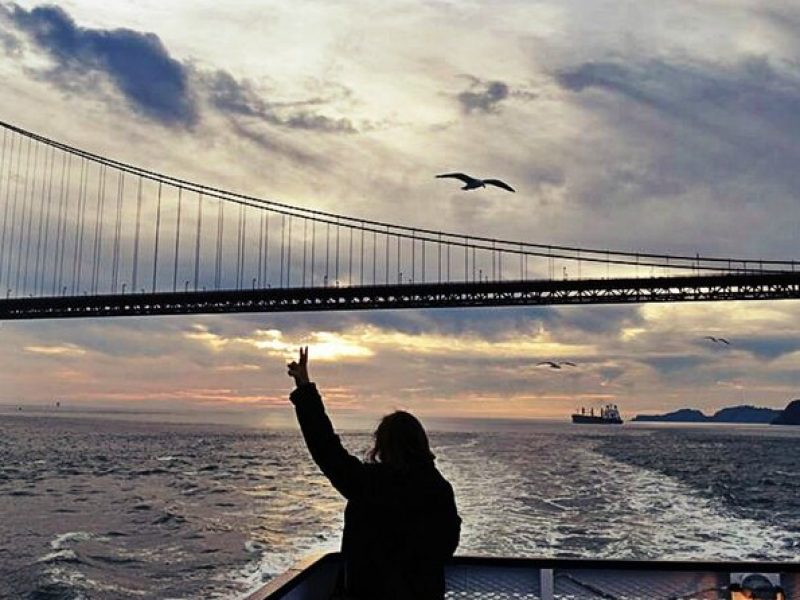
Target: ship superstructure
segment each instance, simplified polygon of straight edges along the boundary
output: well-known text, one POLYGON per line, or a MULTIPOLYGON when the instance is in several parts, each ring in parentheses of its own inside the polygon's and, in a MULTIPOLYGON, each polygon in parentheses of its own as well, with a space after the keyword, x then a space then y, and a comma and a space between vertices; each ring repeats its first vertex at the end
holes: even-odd
POLYGON ((622 424, 623 422, 618 408, 616 404, 607 404, 596 411, 592 406, 588 412, 584 406, 577 412, 572 415, 572 422, 579 424, 622 424))

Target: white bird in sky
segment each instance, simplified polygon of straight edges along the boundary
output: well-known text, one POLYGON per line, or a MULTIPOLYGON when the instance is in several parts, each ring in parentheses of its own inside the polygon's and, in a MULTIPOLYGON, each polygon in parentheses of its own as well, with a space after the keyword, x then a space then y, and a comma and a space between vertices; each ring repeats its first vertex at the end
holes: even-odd
POLYGON ((561 369, 564 365, 573 367, 578 366, 574 363, 569 361, 558 361, 560 362, 552 361, 544 361, 537 363, 537 366, 546 365, 553 369, 561 369))
POLYGON ((707 339, 715 343, 722 343, 726 345, 730 345, 730 342, 725 338, 719 337, 719 338, 712 336, 706 336, 702 339, 707 339))
POLYGON ((465 183, 465 186, 460 189, 465 190, 471 190, 481 188, 485 188, 487 184, 495 186, 514 193, 516 191, 508 184, 498 179, 478 179, 462 173, 448 173, 436 175, 436 178, 450 178, 457 179, 465 183))

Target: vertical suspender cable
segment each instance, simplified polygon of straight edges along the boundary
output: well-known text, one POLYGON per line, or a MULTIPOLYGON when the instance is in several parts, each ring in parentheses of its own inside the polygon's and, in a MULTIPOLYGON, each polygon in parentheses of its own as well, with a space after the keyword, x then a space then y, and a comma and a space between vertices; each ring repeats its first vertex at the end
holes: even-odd
MULTIPOLYGON (((17 229, 16 224, 16 219, 18 196, 19 189, 22 158, 22 153, 21 148, 22 142, 20 139, 20 148, 18 152, 17 161, 12 209, 11 212, 11 222, 8 255, 6 279, 6 286, 11 288, 11 273, 13 261, 14 243, 17 229)), ((26 153, 29 159, 31 139, 29 139, 26 153)))
POLYGON ((241 264, 242 262, 241 271, 241 282, 240 287, 243 287, 245 282, 246 256, 247 223, 248 206, 243 206, 242 219, 242 243, 241 264))
POLYGON ((103 165, 100 170, 100 175, 98 179, 98 204, 96 212, 95 235, 94 245, 95 249, 94 253, 91 286, 92 293, 97 293, 101 258, 103 229, 105 198, 105 186, 107 170, 103 165))
POLYGON ((69 157, 69 164, 71 167, 71 155, 67 153, 62 153, 62 169, 60 181, 58 215, 56 223, 56 237, 54 245, 53 266, 52 296, 56 296, 57 290, 57 285, 60 285, 59 276, 59 265, 63 263, 62 231, 66 224, 66 218, 63 212, 65 197, 68 192, 65 189, 65 178, 67 189, 69 186, 69 181, 66 177, 66 172, 68 168, 67 163, 69 157))
POLYGON ((335 263, 335 282, 338 287, 339 283, 339 262, 340 240, 340 228, 339 219, 337 216, 336 233, 336 239, 335 246, 336 250, 335 263))
POLYGON ((26 295, 31 295, 28 286, 28 279, 33 236, 33 226, 34 218, 38 217, 37 222, 37 247, 40 246, 41 222, 43 215, 44 201, 44 197, 46 190, 47 168, 47 146, 44 146, 42 150, 43 155, 39 196, 39 210, 35 211, 36 196, 37 192, 35 186, 39 172, 34 167, 33 179, 34 185, 32 186, 30 204, 30 216, 28 224, 27 246, 23 278, 22 289, 26 295))
POLYGON ((79 242, 76 269, 76 275, 74 283, 75 293, 80 294, 83 265, 83 244, 85 236, 85 227, 86 209, 88 204, 89 172, 91 163, 87 161, 84 177, 84 182, 80 215, 79 242))
POLYGON ((476 250, 475 246, 472 246, 472 281, 475 282, 476 278, 476 250))
POLYGON ((14 132, 11 133, 11 138, 10 149, 8 153, 9 159, 9 165, 7 175, 5 178, 5 186, 6 192, 3 194, 3 181, 2 179, 5 165, 7 136, 8 130, 4 128, 3 145, 2 160, 0 160, 0 194, 3 200, 4 211, 2 231, 0 234, 0 282, 3 281, 2 273, 3 271, 2 267, 5 257, 5 243, 7 227, 9 203, 8 191, 10 187, 11 173, 11 164, 13 157, 13 153, 15 137, 14 132))
POLYGON ((288 215, 288 226, 287 249, 287 271, 286 286, 289 287, 291 286, 291 262, 292 240, 292 224, 293 222, 292 215, 288 215))
POLYGON ((386 232, 384 236, 385 242, 385 283, 388 284, 389 282, 389 272, 390 268, 389 264, 390 260, 390 242, 389 227, 387 224, 386 228, 386 232))
POLYGON ((181 211, 182 213, 182 187, 178 186, 178 191, 177 212, 176 219, 175 240, 174 255, 173 278, 172 292, 177 292, 177 279, 179 259, 180 249, 181 211))
POLYGON ((502 271, 502 266, 503 252, 501 249, 498 253, 498 272, 499 280, 503 281, 502 280, 503 278, 502 271))
MULTIPOLYGON (((37 245, 36 270, 36 279, 34 283, 34 292, 38 294, 44 294, 44 287, 47 263, 46 258, 49 242, 50 221, 52 209, 52 192, 55 167, 55 161, 56 149, 52 147, 50 160, 49 175, 47 197, 47 207, 45 215, 44 238, 41 256, 37 245), (40 257, 41 259, 41 273, 40 270, 40 257)), ((40 238, 42 229, 41 214, 40 216, 40 238)))
POLYGON ((312 233, 311 256, 311 265, 310 282, 310 286, 313 287, 314 285, 315 258, 315 249, 316 227, 316 220, 312 220, 312 233))
POLYGON ((259 231, 258 252, 257 269, 258 267, 257 278, 258 287, 262 288, 263 259, 264 239, 264 219, 266 210, 261 209, 259 216, 260 216, 259 231))
MULTIPOLYGON (((30 202, 28 198, 28 190, 30 178, 30 163, 28 159, 26 162, 26 169, 25 180, 23 186, 23 202, 21 208, 22 219, 19 229, 20 233, 19 244, 20 246, 17 258, 15 284, 16 296, 24 292, 19 287, 22 262, 23 231, 24 232, 27 219, 28 207, 32 202, 35 185, 31 184, 31 189, 30 202)), ((36 170, 36 164, 38 160, 38 153, 39 145, 36 144, 34 152, 34 174, 36 170)), ((26 240, 29 250, 30 244, 30 232, 27 233, 26 240)), ((27 264, 27 256, 26 258, 26 266, 27 264)))
POLYGON ((497 280, 496 275, 496 244, 493 240, 492 245, 492 254, 491 252, 492 260, 492 280, 495 281, 497 280))
POLYGON ((134 239, 132 274, 132 292, 136 293, 138 291, 137 287, 138 281, 139 246, 140 242, 141 206, 142 208, 142 193, 143 179, 140 174, 138 182, 137 195, 136 217, 134 239))
POLYGON ((306 272, 307 250, 307 229, 308 219, 304 217, 303 222, 303 264, 302 287, 305 288, 306 286, 306 272))
POLYGON ((203 220, 203 194, 199 191, 198 194, 197 231, 196 229, 195 250, 194 273, 194 289, 196 293, 199 289, 199 273, 200 265, 202 224, 203 220))
POLYGON ((119 171, 118 176, 118 189, 116 207, 116 215, 114 239, 113 250, 112 277, 112 293, 116 293, 119 281, 119 277, 121 257, 122 214, 122 208, 124 196, 124 191, 125 175, 124 171, 119 171))
POLYGON ((437 264, 439 268, 439 283, 442 283, 442 233, 440 230, 439 235, 439 242, 437 245, 437 249, 439 252, 439 256, 437 264))
POLYGON ((73 260, 70 284, 71 294, 74 295, 78 292, 77 276, 78 278, 78 266, 79 258, 82 254, 81 250, 82 242, 82 223, 83 205, 88 167, 86 157, 82 158, 78 189, 78 194, 75 219, 75 233, 73 247, 73 260))
POLYGON ((224 200, 218 200, 217 229, 216 249, 215 260, 215 266, 214 285, 215 289, 219 289, 221 284, 221 267, 222 263, 223 241, 224 213, 224 200))
POLYGON ((242 227, 244 206, 240 203, 237 208, 239 209, 237 227, 237 253, 236 276, 235 289, 241 289, 241 266, 242 244, 242 227))
POLYGON ((353 285, 352 275, 353 265, 353 228, 349 226, 349 251, 348 262, 349 262, 348 287, 353 285))
POLYGON ((415 259, 416 251, 416 242, 415 231, 412 231, 411 242, 411 282, 414 283, 416 282, 416 263, 415 259))
MULTIPOLYGON (((465 282, 469 281, 468 270, 469 264, 469 251, 470 247, 468 244, 468 240, 465 236, 464 241, 464 280, 465 282)), ((474 280, 474 256, 473 258, 473 282, 474 280)))
POLYGON ((280 259, 279 282, 279 287, 283 287, 284 277, 284 268, 285 246, 285 237, 286 219, 286 215, 282 213, 281 224, 281 246, 280 259))
POLYGON ((325 265, 324 286, 327 287, 329 280, 329 265, 330 243, 330 222, 326 222, 326 244, 325 265))
POLYGON ((422 237, 421 244, 422 248, 421 275, 421 279, 424 284, 426 280, 426 240, 422 237))
POLYGON ((451 244, 447 243, 446 247, 447 261, 447 266, 446 275, 448 284, 451 280, 451 244))
POLYGON ((364 284, 364 241, 365 233, 364 228, 364 224, 362 221, 361 228, 361 236, 360 259, 360 285, 363 286, 364 284))
MULTIPOLYGON (((62 201, 63 207, 63 219, 61 223, 60 242, 60 248, 58 252, 58 274, 57 281, 54 276, 54 295, 62 295, 64 259, 66 251, 67 225, 67 217, 70 205, 69 201, 70 195, 72 170, 71 166, 72 160, 72 155, 67 155, 67 162, 66 167, 67 171, 66 178, 66 187, 63 193, 62 201)), ((61 207, 58 214, 62 214, 61 207)), ((67 290, 65 285, 63 291, 67 290)))
POLYGON ((154 294, 156 290, 157 280, 157 271, 159 247, 160 232, 162 193, 162 183, 160 180, 158 184, 157 200, 157 204, 156 227, 154 243, 153 267, 152 274, 152 284, 151 289, 154 294))
POLYGON ((266 228, 266 232, 264 235, 264 285, 269 288, 269 211, 267 211, 267 217, 266 222, 264 225, 266 228))

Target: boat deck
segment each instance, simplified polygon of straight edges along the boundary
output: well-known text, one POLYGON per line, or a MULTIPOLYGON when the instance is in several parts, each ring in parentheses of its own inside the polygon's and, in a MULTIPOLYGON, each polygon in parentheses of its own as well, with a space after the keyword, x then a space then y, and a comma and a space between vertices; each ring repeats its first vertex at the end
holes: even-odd
MULTIPOLYGON (((726 563, 544 559, 457 557, 447 569, 447 599, 472 600, 730 600, 729 584, 733 573, 765 573, 778 574, 786 600, 800 600, 800 563, 726 563)), ((298 565, 251 596, 247 600, 329 600, 340 565, 340 555, 333 553, 298 565)))

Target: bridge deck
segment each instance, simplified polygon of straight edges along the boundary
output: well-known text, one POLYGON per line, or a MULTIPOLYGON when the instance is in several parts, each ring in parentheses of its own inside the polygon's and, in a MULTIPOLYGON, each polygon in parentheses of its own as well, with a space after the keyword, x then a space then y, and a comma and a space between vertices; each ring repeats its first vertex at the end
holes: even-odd
POLYGON ((609 304, 659 302, 680 302, 793 299, 800 298, 800 273, 789 272, 616 279, 542 280, 475 283, 434 283, 343 287, 283 288, 187 292, 124 294, 30 298, 0 299, 0 320, 90 317, 263 312, 285 312, 463 307, 609 304))

